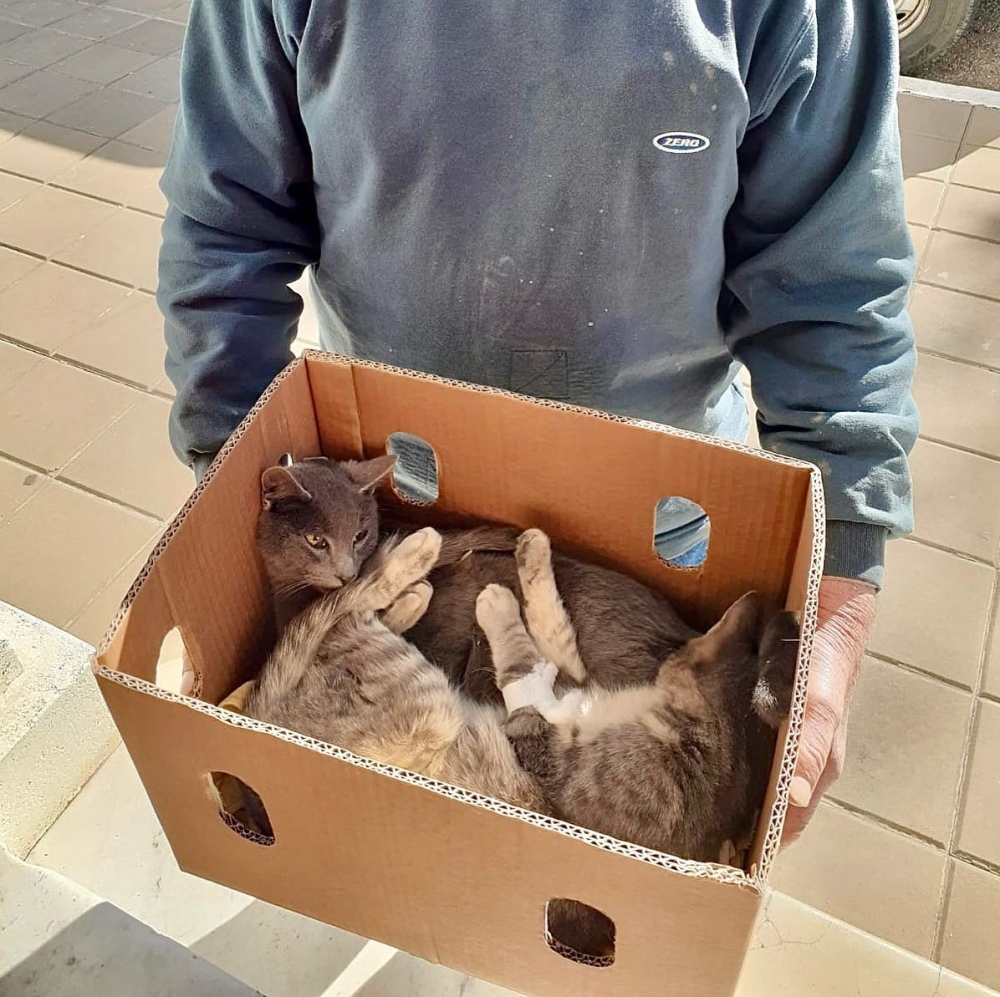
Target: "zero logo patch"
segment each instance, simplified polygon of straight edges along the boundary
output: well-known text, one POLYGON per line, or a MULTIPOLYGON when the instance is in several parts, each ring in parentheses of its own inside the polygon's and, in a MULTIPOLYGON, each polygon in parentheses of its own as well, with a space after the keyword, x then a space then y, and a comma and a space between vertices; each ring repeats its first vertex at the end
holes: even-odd
POLYGON ((710 146, 710 140, 706 137, 695 133, 681 132, 668 132, 657 136, 653 140, 654 145, 662 151, 680 154, 689 154, 703 151, 710 146))

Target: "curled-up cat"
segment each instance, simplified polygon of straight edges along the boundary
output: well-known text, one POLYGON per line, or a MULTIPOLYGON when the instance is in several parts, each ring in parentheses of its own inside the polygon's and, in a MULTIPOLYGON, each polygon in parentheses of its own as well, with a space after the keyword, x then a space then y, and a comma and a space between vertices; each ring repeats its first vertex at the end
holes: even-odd
POLYGON ((694 638, 663 661, 653 682, 645 686, 610 690, 591 680, 556 585, 548 538, 539 530, 529 530, 518 541, 517 560, 527 628, 512 590, 493 584, 477 598, 477 617, 490 645, 498 683, 510 715, 506 728, 522 766, 538 779, 553 814, 579 825, 677 856, 704 861, 719 861, 727 842, 745 844, 752 831, 756 797, 763 792, 761 773, 752 771, 747 723, 751 716, 775 729, 790 710, 799 632, 792 613, 764 616, 760 599, 752 592, 738 599, 708 633, 694 638), (558 672, 570 680, 573 688, 559 696, 554 689, 558 672))
POLYGON ((530 809, 546 812, 546 802, 535 779, 522 769, 504 732, 505 713, 470 701, 449 684, 445 675, 395 631, 406 629, 426 606, 431 590, 423 580, 440 553, 440 535, 430 528, 381 543, 356 577, 314 602, 286 627, 245 701, 246 715, 334 744, 362 756, 466 788, 530 809))

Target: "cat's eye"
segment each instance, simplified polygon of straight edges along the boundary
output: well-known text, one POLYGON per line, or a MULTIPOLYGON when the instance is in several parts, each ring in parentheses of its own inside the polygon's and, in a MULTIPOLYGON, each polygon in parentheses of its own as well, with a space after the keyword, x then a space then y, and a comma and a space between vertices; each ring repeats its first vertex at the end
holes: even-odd
POLYGON ((306 542, 313 548, 319 550, 326 549, 328 545, 326 538, 314 533, 307 533, 305 536, 306 542))
POLYGON ((354 541, 354 545, 357 546, 365 542, 370 537, 370 532, 368 528, 364 528, 356 534, 354 541))

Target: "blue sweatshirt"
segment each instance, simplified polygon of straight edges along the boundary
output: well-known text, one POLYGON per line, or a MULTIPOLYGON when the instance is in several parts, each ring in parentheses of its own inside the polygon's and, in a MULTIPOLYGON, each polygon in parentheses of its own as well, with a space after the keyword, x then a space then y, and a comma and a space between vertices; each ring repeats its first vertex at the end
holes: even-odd
POLYGON ((194 0, 183 57, 182 103, 162 187, 168 199, 158 297, 166 318, 167 370, 178 391, 170 426, 175 450, 199 471, 290 358, 302 301, 287 286, 309 267, 327 348, 400 366, 577 403, 707 433, 724 433, 746 413, 734 381, 742 363, 750 370, 764 447, 814 462, 825 475, 829 520, 827 572, 880 582, 885 538, 911 529, 911 485, 906 461, 918 427, 910 389, 916 353, 905 303, 915 264, 904 216, 895 91, 898 60, 891 0, 587 0, 387 3, 376 0, 194 0))

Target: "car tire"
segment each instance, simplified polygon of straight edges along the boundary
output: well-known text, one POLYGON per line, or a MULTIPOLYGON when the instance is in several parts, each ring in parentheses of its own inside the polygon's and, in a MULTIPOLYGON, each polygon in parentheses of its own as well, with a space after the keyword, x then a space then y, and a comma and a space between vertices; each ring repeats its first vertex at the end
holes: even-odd
POLYGON ((901 4, 897 3, 901 73, 905 75, 922 69, 942 55, 964 32, 973 16, 978 0, 918 0, 914 3, 910 0, 905 13, 900 11, 901 4))

